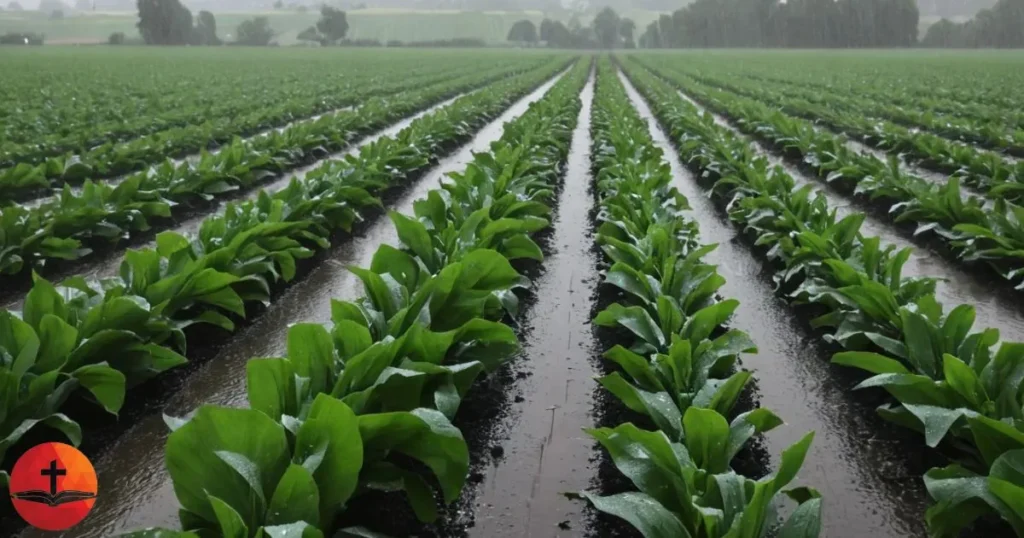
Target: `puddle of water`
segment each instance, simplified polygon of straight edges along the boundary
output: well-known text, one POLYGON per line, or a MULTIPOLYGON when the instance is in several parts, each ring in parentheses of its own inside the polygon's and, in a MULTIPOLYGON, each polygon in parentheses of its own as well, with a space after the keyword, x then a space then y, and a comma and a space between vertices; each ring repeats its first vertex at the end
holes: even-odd
POLYGON ((509 425, 503 426, 515 434, 501 444, 505 454, 487 469, 475 503, 475 524, 469 531, 469 537, 576 536, 584 526, 584 504, 564 498, 563 492, 587 489, 596 473, 589 460, 594 455, 593 442, 581 430, 594 424, 591 415, 594 386, 591 358, 599 353, 591 328, 590 315, 598 277, 595 270, 589 213, 595 202, 589 190, 590 142, 590 110, 593 99, 593 73, 581 95, 582 107, 571 144, 566 173, 551 237, 552 252, 544 260, 544 273, 535 284, 536 301, 526 316, 523 355, 518 363, 530 375, 517 385, 522 391, 522 399, 511 405, 509 425), (560 524, 569 530, 559 532, 560 524))
MULTIPOLYGON (((781 166, 799 185, 810 184, 825 196, 830 207, 836 208, 839 218, 854 213, 865 213, 865 220, 860 230, 866 236, 879 236, 884 244, 890 244, 899 249, 913 247, 912 255, 904 267, 903 276, 930 276, 942 279, 937 285, 935 297, 948 311, 961 304, 974 305, 976 312, 975 330, 992 327, 999 329, 1002 339, 1012 341, 1024 341, 1024 314, 1019 307, 1014 296, 1002 292, 1000 287, 987 284, 975 274, 948 260, 923 248, 918 247, 894 228, 890 222, 858 208, 856 203, 825 185, 774 153, 762 143, 739 133, 723 116, 715 114, 715 122, 734 131, 745 139, 751 141, 758 152, 766 157, 771 164, 781 166)), ((703 111, 699 104, 680 91, 680 96, 703 111)))
MULTIPOLYGON (((330 323, 330 299, 351 300, 362 295, 362 283, 346 269, 351 265, 368 267, 379 244, 398 245, 398 237, 389 219, 380 217, 365 233, 339 248, 337 252, 284 294, 254 323, 233 336, 215 357, 182 382, 182 390, 169 401, 163 413, 179 417, 206 403, 237 407, 246 406, 245 365, 250 358, 279 356, 285 352, 288 327, 297 322, 330 323)), ((100 457, 94 461, 102 493, 89 517, 70 534, 60 535, 69 538, 95 538, 153 526, 178 528, 177 512, 178 503, 163 463, 164 448, 168 431, 160 415, 152 414, 141 419, 100 457)), ((406 193, 391 209, 412 215, 412 203, 437 186, 447 172, 463 170, 472 158, 472 152, 488 150, 491 141, 500 138, 505 123, 523 114, 531 103, 541 98, 562 75, 558 75, 512 106, 485 127, 457 153, 445 159, 406 193)), ((20 538, 54 538, 54 533, 26 528, 20 538)))
MULTIPOLYGON (((620 73, 630 98, 650 126, 655 143, 663 150, 676 180, 674 184, 689 200, 693 218, 699 223, 702 242, 719 244, 707 258, 727 280, 721 294, 742 301, 729 326, 746 331, 758 346, 758 354, 744 356, 744 367, 755 373, 760 405, 778 413, 787 424, 765 435, 766 448, 772 457, 772 467, 777 469, 781 452, 811 430, 817 433, 799 477, 799 483, 817 488, 824 495, 823 536, 842 538, 924 536, 923 517, 927 499, 919 473, 908 470, 905 447, 884 438, 885 425, 849 391, 850 383, 842 377, 843 372, 828 363, 830 355, 815 336, 809 335, 783 300, 775 296, 764 275, 763 263, 737 239, 735 228, 716 208, 684 165, 643 99, 620 73)), ((716 123, 728 126, 721 117, 715 117, 716 123)))

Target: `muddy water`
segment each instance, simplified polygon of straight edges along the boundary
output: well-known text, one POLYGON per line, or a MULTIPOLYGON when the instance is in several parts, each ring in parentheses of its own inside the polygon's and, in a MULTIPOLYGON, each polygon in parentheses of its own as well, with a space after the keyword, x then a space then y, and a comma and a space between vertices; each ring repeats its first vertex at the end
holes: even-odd
POLYGON ((475 523, 468 536, 481 538, 578 536, 584 525, 583 504, 563 497, 562 492, 585 490, 597 473, 588 460, 594 455, 593 442, 580 430, 593 425, 591 414, 594 386, 591 358, 599 353, 591 331, 590 316, 597 280, 589 217, 594 200, 590 192, 590 110, 593 99, 593 77, 581 93, 582 107, 571 144, 568 163, 550 244, 553 251, 544 260, 544 273, 535 284, 536 301, 526 317, 523 357, 517 362, 529 376, 516 385, 522 392, 503 427, 514 433, 500 445, 505 454, 486 470, 475 501, 475 523))
MULTIPOLYGON (((975 330, 991 327, 999 329, 1002 339, 1012 341, 1024 341, 1024 313, 1013 295, 1003 292, 1000 286, 993 286, 982 277, 924 248, 919 248, 888 221, 880 218, 867 212, 861 230, 865 236, 879 236, 884 246, 890 244, 899 248, 914 247, 910 258, 903 269, 903 276, 929 276, 939 278, 936 290, 936 298, 948 311, 961 304, 974 305, 976 312, 975 330)), ((781 166, 800 184, 810 184, 825 196, 830 207, 836 208, 841 218, 853 213, 864 213, 853 201, 832 189, 819 180, 809 176, 795 166, 781 158, 760 142, 753 141, 755 148, 773 165, 781 166)), ((717 124, 733 129, 729 121, 720 115, 714 115, 717 124)), ((680 91, 681 96, 696 106, 701 106, 680 91)))
MULTIPOLYGON (((283 295, 254 323, 233 336, 220 352, 183 382, 182 390, 171 399, 163 413, 179 417, 205 403, 241 407, 246 405, 245 364, 250 358, 278 356, 284 353, 288 326, 301 322, 330 323, 330 299, 350 300, 362 295, 362 284, 346 268, 351 265, 368 267, 377 247, 383 243, 397 245, 398 239, 389 219, 380 217, 362 234, 336 249, 328 259, 283 295)), ((163 453, 168 431, 160 415, 151 415, 141 419, 101 456, 93 461, 100 479, 99 489, 104 492, 88 518, 65 537, 84 538, 98 537, 153 526, 177 528, 177 501, 163 462, 163 453)), ((472 157, 472 151, 485 151, 491 142, 500 137, 504 124, 525 112, 530 103, 541 98, 561 76, 546 83, 511 107, 497 119, 483 128, 473 140, 454 155, 444 160, 428 175, 411 188, 392 207, 398 212, 412 214, 412 203, 438 184, 445 173, 463 169, 472 157)), ((55 534, 29 529, 21 534, 22 538, 52 538, 55 534)))
MULTIPOLYGON (((358 151, 360 147, 384 137, 393 137, 416 120, 443 108, 464 96, 479 90, 474 90, 456 96, 431 106, 388 127, 365 137, 352 144, 346 149, 328 156, 309 165, 297 169, 268 184, 245 195, 240 199, 255 199, 262 190, 273 193, 286 187, 292 178, 303 179, 306 174, 322 165, 327 161, 340 158, 358 151)), ((75 265, 62 272, 46 276, 50 281, 58 282, 75 275, 80 275, 86 278, 102 278, 116 276, 126 249, 120 249, 107 255, 100 256, 90 262, 75 265)), ((196 234, 204 221, 214 213, 222 211, 227 204, 227 200, 221 199, 203 213, 184 220, 169 230, 181 234, 196 234)), ((2 305, 7 310, 20 309, 24 298, 20 296, 2 305)), ((155 248, 155 241, 151 241, 135 248, 155 248)))
POLYGON ((840 368, 828 364, 829 354, 818 338, 808 333, 783 300, 775 296, 760 259, 736 238, 736 229, 713 205, 687 168, 682 165, 677 154, 640 95, 625 79, 628 93, 643 117, 648 120, 654 139, 669 161, 677 188, 689 199, 692 217, 700 224, 701 240, 719 245, 707 258, 727 280, 721 294, 741 300, 741 305, 729 325, 747 332, 758 345, 759 353, 744 357, 743 365, 755 374, 760 405, 778 413, 787 424, 765 435, 766 447, 773 460, 772 467, 777 468, 781 452, 809 431, 816 431, 814 442, 798 478, 800 484, 816 487, 824 495, 823 536, 842 538, 924 536, 923 520, 926 498, 919 471, 909 469, 905 446, 886 438, 887 427, 849 389, 851 385, 840 368))

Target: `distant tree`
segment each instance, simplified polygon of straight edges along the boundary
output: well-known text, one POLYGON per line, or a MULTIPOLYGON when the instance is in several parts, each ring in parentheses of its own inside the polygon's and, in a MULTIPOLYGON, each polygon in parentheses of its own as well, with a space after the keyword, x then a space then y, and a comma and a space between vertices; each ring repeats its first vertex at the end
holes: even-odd
POLYGON ((145 43, 153 45, 183 45, 191 42, 194 34, 191 12, 181 4, 180 0, 137 0, 139 15, 139 21, 136 25, 145 43))
POLYGON ((540 41, 546 42, 550 40, 552 28, 554 24, 552 20, 546 18, 542 20, 542 21, 539 27, 539 37, 540 41))
POLYGON ((507 38, 508 41, 529 44, 533 44, 537 42, 538 38, 536 27, 532 21, 524 19, 514 23, 509 32, 507 38))
POLYGON ((346 13, 339 9, 324 5, 321 9, 321 17, 316 24, 316 29, 322 36, 326 42, 323 44, 334 43, 340 40, 344 39, 349 28, 347 21, 346 13))
POLYGON ((236 41, 238 44, 252 46, 265 46, 269 45, 274 36, 274 31, 270 28, 268 17, 262 16, 243 21, 237 28, 237 36, 236 41))
POLYGON ((19 2, 15 1, 11 1, 6 8, 10 11, 22 11, 23 9, 19 2))
POLYGON ((634 34, 636 29, 636 25, 634 21, 628 18, 620 18, 619 33, 623 41, 623 46, 626 48, 635 48, 636 46, 634 39, 634 34))
POLYGON ((194 44, 200 45, 211 46, 221 45, 221 41, 217 35, 217 25, 215 17, 211 11, 200 11, 196 19, 194 44))
POLYGON ((75 10, 80 12, 89 11, 93 9, 94 5, 91 0, 76 0, 74 7, 75 10))
POLYGON ((273 5, 273 6, 275 10, 279 10, 283 8, 284 6, 283 2, 281 0, 277 0, 273 5))
POLYGON ((617 13, 609 7, 604 7, 595 17, 593 23, 593 28, 596 39, 603 48, 610 49, 615 47, 618 43, 620 32, 620 19, 617 13))
POLYGON ((310 26, 302 31, 297 35, 297 39, 301 41, 307 41, 311 42, 322 43, 324 40, 323 36, 320 35, 317 30, 315 26, 310 26))
POLYGON ((41 34, 25 33, 9 32, 0 36, 0 45, 16 45, 20 46, 27 45, 31 45, 35 46, 44 44, 44 36, 41 34))
POLYGON ((569 31, 574 34, 582 30, 583 27, 581 23, 577 14, 574 12, 566 26, 569 31))
POLYGON ((926 47, 949 48, 966 47, 964 26, 953 22, 944 18, 930 26, 920 44, 926 47))
POLYGON ((108 45, 120 45, 124 44, 126 37, 125 32, 113 32, 108 38, 108 45))
POLYGON ((1024 46, 1024 5, 1020 0, 999 0, 992 8, 979 11, 971 20, 961 24, 944 19, 930 26, 921 44, 930 47, 951 47, 1020 48, 1024 46))
POLYGON ((663 14, 659 16, 658 23, 661 47, 666 48, 681 47, 682 39, 681 32, 682 24, 676 20, 676 15, 679 14, 681 18, 683 12, 680 10, 670 15, 663 14))
POLYGON ((652 21, 646 28, 644 32, 640 37, 638 45, 642 48, 661 48, 662 46, 658 23, 657 21, 652 21))
POLYGON ((549 28, 547 39, 545 39, 549 47, 564 48, 571 48, 575 46, 572 32, 560 21, 553 21, 549 28))
MULTIPOLYGON (((649 25, 641 39, 645 47, 876 47, 912 47, 917 41, 919 13, 915 0, 696 0, 670 15, 659 16, 656 29, 649 25)), ((1021 0, 1000 0, 1006 2, 1021 2, 1021 0)))
POLYGON ((49 18, 51 20, 61 20, 64 18, 64 14, 63 10, 55 10, 50 13, 49 18))

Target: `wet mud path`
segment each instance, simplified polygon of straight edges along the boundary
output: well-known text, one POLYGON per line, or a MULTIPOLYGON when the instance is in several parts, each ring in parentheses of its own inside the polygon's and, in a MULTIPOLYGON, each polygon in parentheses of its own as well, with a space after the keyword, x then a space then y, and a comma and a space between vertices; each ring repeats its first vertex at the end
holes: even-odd
POLYGON ((590 461, 594 453, 594 443, 581 429, 593 426, 592 399, 594 388, 592 358, 599 354, 589 320, 599 278, 592 268, 596 265, 592 249, 592 230, 589 215, 595 201, 590 191, 590 117, 594 91, 593 73, 581 95, 582 106, 571 144, 564 180, 542 275, 535 283, 536 302, 531 306, 523 328, 524 355, 517 361, 518 395, 500 429, 507 431, 506 440, 495 440, 501 454, 485 470, 474 504, 475 524, 469 531, 469 537, 489 538, 579 536, 584 526, 584 503, 567 499, 562 493, 587 489, 597 471, 590 461))
MULTIPOLYGON (((879 216, 873 211, 864 211, 865 205, 838 192, 820 179, 813 177, 782 157, 766 144, 740 133, 727 117, 713 114, 716 124, 731 129, 738 135, 751 142, 752 146, 772 164, 780 166, 800 185, 810 184, 825 196, 830 207, 836 208, 841 218, 853 213, 865 213, 865 219, 860 231, 866 236, 877 236, 881 238, 883 245, 890 244, 900 249, 912 246, 913 252, 903 271, 904 276, 929 276, 939 278, 936 289, 936 298, 948 311, 961 304, 972 304, 976 310, 975 330, 992 327, 999 329, 1002 339, 1013 341, 1024 341, 1024 312, 1015 293, 1006 293, 1003 283, 994 284, 989 277, 978 271, 972 271, 916 243, 909 238, 909 233, 896 227, 892 222, 879 216)), ((704 107, 681 91, 680 96, 703 111, 704 107)))
MULTIPOLYGON (((297 322, 330 323, 330 299, 351 300, 363 295, 362 283, 346 268, 352 265, 368 267, 380 243, 398 244, 398 238, 390 219, 381 216, 350 240, 333 248, 329 256, 303 280, 290 288, 254 323, 235 334, 216 356, 182 381, 180 391, 172 396, 161 412, 173 416, 183 416, 205 403, 239 407, 246 406, 245 365, 250 358, 279 356, 285 352, 288 327, 297 322)), ((163 460, 168 429, 160 413, 154 412, 142 418, 93 462, 100 480, 99 488, 102 493, 89 517, 64 537, 85 538, 102 537, 147 527, 178 528, 178 503, 163 460)), ((408 189, 389 208, 411 215, 413 202, 438 185, 447 172, 462 170, 472 157, 472 152, 488 150, 490 142, 500 137, 504 124, 525 112, 530 103, 541 98, 563 75, 557 75, 514 104, 480 131, 470 142, 445 159, 408 189)), ((23 538, 52 538, 56 534, 27 528, 19 535, 23 538)))
POLYGON ((636 89, 620 74, 632 101, 649 124, 655 141, 670 163, 676 187, 689 199, 693 218, 699 223, 701 241, 719 246, 705 258, 728 280, 720 292, 742 301, 729 326, 747 332, 758 346, 758 354, 745 356, 742 365, 755 373, 759 404, 778 413, 787 423, 765 435, 765 447, 772 457, 771 468, 777 468, 782 451, 811 430, 817 433, 799 477, 800 484, 818 488, 824 497, 823 536, 842 538, 924 536, 923 516, 927 499, 920 477, 927 467, 919 464, 915 450, 924 445, 901 440, 905 434, 884 423, 863 399, 849 390, 855 382, 842 368, 829 364, 831 351, 807 329, 783 300, 773 295, 770 272, 737 234, 737 229, 719 212, 689 170, 683 166, 673 146, 636 89))

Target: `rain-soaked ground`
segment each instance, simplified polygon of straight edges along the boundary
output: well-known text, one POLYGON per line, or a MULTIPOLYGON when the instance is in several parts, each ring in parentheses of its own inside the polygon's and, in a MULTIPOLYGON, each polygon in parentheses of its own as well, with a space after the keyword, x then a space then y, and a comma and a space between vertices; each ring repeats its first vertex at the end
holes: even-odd
MULTIPOLYGON (((246 405, 245 364, 250 358, 279 356, 284 353, 288 327, 297 322, 329 323, 331 299, 352 300, 362 295, 362 284, 346 268, 352 265, 367 267, 378 246, 384 243, 398 245, 398 237, 389 219, 380 217, 349 241, 332 249, 328 259, 312 270, 305 279, 291 287, 255 322, 232 336, 215 357, 182 381, 180 391, 172 396, 160 412, 179 417, 206 403, 240 407, 246 405)), ((164 447, 168 431, 159 411, 141 418, 93 461, 100 479, 99 489, 102 493, 89 517, 64 537, 99 537, 152 526, 176 528, 178 504, 163 462, 164 447)), ((412 215, 412 203, 437 186, 448 172, 461 171, 472 158, 472 153, 487 150, 491 141, 500 138, 504 124, 525 112, 530 103, 541 98, 561 76, 559 75, 545 83, 506 110, 502 115, 487 125, 467 144, 441 162, 402 194, 390 207, 396 211, 412 215)), ((54 533, 25 528, 21 538, 54 537, 54 533)))
POLYGON ((486 466, 474 503, 475 523, 467 534, 478 538, 579 536, 584 525, 583 503, 567 499, 562 493, 587 489, 596 474, 590 459, 594 453, 593 442, 581 430, 592 425, 592 396, 594 389, 592 358, 598 353, 591 329, 590 317, 597 281, 589 215, 594 203, 590 190, 590 113, 594 88, 593 75, 581 94, 582 107, 573 137, 549 244, 550 250, 543 263, 544 273, 535 283, 536 300, 525 319, 523 330, 523 357, 517 363, 521 380, 515 385, 519 393, 501 426, 505 439, 496 442, 502 455, 486 466))
POLYGON ((761 260, 738 238, 736 228, 718 211, 688 169, 681 164, 677 154, 640 95, 623 77, 630 97, 650 126, 656 143, 662 148, 673 172, 676 187, 689 199, 692 216, 700 225, 702 243, 718 243, 718 248, 706 257, 727 280, 721 295, 742 301, 729 326, 747 332, 758 345, 758 354, 745 356, 742 365, 755 374, 759 404, 778 413, 787 423, 765 435, 764 443, 776 469, 781 452, 812 429, 817 434, 798 479, 800 484, 816 487, 824 496, 823 537, 844 538, 924 536, 923 517, 927 499, 920 476, 927 468, 921 460, 923 443, 905 440, 906 435, 883 422, 861 396, 850 391, 853 381, 849 371, 829 364, 830 353, 818 338, 809 332, 784 301, 773 294, 770 278, 761 260))

